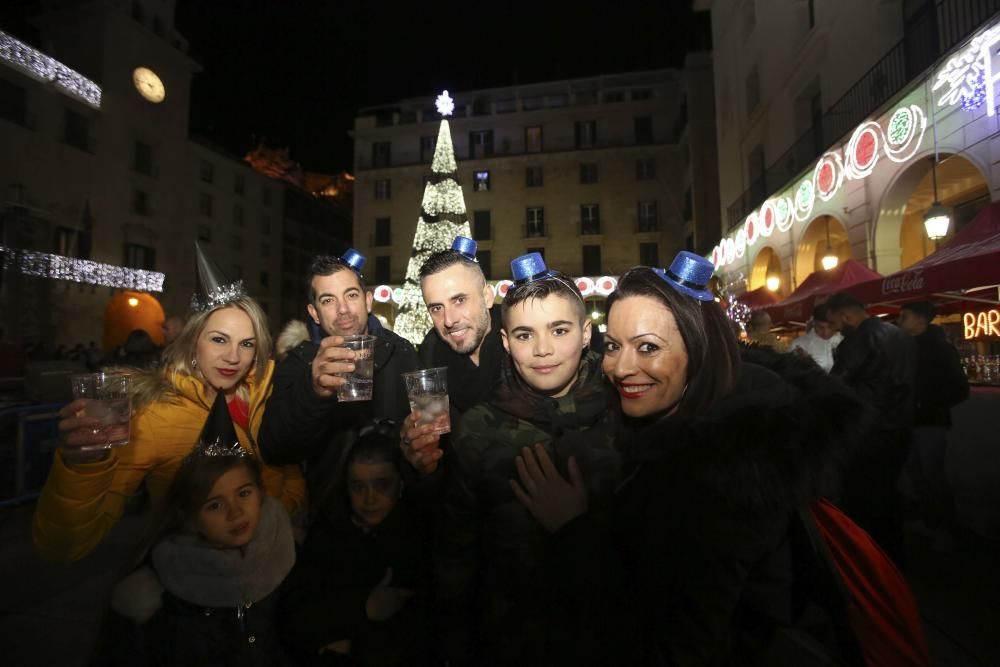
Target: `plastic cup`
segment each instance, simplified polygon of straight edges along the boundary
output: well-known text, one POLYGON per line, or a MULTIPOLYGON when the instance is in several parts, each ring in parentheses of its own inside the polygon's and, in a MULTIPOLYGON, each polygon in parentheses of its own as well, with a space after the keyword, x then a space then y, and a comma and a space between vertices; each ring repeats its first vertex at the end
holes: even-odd
POLYGON ((447 367, 441 367, 410 372, 401 374, 404 380, 411 409, 420 413, 418 424, 425 424, 435 422, 442 414, 446 417, 444 424, 435 429, 433 433, 442 434, 450 432, 450 423, 449 400, 447 381, 447 367))
POLYGON ((338 401, 344 402, 372 400, 374 360, 373 355, 376 337, 372 335, 352 335, 344 337, 344 347, 355 351, 354 371, 342 375, 347 379, 346 383, 339 388, 337 394, 338 401))
POLYGON ((130 440, 131 405, 130 376, 122 373, 99 372, 94 373, 70 375, 74 399, 84 399, 83 416, 99 419, 102 424, 97 428, 106 438, 106 442, 102 444, 81 446, 75 449, 82 451, 92 451, 125 446, 130 440))

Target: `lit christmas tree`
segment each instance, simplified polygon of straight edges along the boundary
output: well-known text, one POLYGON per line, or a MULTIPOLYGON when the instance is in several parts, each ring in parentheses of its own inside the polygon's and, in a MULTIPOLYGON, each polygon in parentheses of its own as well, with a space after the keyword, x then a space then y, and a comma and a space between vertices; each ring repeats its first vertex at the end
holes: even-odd
MULTIPOLYGON (((459 235, 471 237, 470 227, 467 217, 463 192, 457 181, 457 168, 448 121, 442 118, 432 163, 432 174, 425 187, 411 255, 408 265, 400 302, 400 310, 395 322, 394 332, 415 344, 421 343, 432 323, 423 300, 419 282, 419 270, 430 254, 450 248, 455 237, 459 235)), ((454 105, 446 90, 437 98, 436 106, 443 117, 453 113, 454 105)))

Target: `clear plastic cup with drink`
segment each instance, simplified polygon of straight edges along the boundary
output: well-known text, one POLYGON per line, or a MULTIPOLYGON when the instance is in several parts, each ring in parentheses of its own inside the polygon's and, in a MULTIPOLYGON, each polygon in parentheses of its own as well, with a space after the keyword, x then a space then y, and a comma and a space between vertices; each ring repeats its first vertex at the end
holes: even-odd
POLYGON ((78 447, 79 451, 93 451, 128 445, 130 438, 131 407, 130 376, 124 373, 104 372, 76 374, 71 376, 71 381, 74 399, 84 399, 83 413, 79 415, 100 420, 101 424, 96 429, 107 438, 105 443, 78 447))
POLYGON ((423 424, 435 423, 439 424, 432 433, 442 434, 450 432, 449 398, 447 384, 447 367, 440 367, 410 372, 401 374, 405 383, 411 410, 419 413, 418 425, 423 424))
POLYGON ((337 396, 339 402, 372 400, 374 360, 373 354, 376 337, 371 335, 351 335, 344 337, 344 347, 355 351, 354 368, 352 372, 343 374, 347 381, 338 389, 337 396))

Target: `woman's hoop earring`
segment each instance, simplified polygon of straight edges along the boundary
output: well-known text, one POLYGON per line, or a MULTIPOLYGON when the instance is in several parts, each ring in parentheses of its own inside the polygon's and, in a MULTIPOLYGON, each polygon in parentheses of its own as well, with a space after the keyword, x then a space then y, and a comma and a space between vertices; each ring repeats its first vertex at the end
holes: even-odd
POLYGON ((197 366, 197 359, 195 358, 194 357, 191 361, 191 366, 192 368, 196 368, 197 366))

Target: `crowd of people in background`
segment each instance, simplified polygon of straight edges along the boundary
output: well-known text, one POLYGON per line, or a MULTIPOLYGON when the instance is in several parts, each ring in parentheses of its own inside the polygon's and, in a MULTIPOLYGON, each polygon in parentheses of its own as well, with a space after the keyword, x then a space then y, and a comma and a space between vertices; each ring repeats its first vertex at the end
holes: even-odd
POLYGON ((513 284, 498 308, 476 258, 476 242, 460 237, 422 264, 419 283, 433 326, 417 349, 373 318, 360 253, 315 258, 305 287, 308 321, 288 326, 273 347, 265 316, 255 301, 198 250, 194 311, 160 352, 138 333, 115 360, 134 366, 132 438, 127 446, 106 450, 100 425, 75 401, 61 411, 62 443, 33 518, 35 546, 50 561, 84 558, 113 529, 132 495, 144 486, 152 503, 150 527, 115 588, 95 661, 100 664, 503 665, 854 665, 857 647, 843 640, 849 614, 816 590, 818 559, 799 546, 806 508, 824 498, 834 499, 902 565, 900 505, 894 483, 911 453, 928 528, 943 533, 954 526, 941 462, 949 409, 965 395, 926 306, 906 310, 900 328, 873 316, 849 295, 837 295, 814 311, 809 333, 787 351, 757 314, 742 342, 707 285, 715 267, 702 257, 682 251, 667 268, 636 267, 623 274, 610 298, 601 345, 575 282, 533 253, 511 261, 513 284), (449 412, 429 421, 409 404, 401 373, 447 367, 449 412), (359 359, 343 340, 364 333, 375 337, 372 399, 341 403, 336 395, 359 359))

